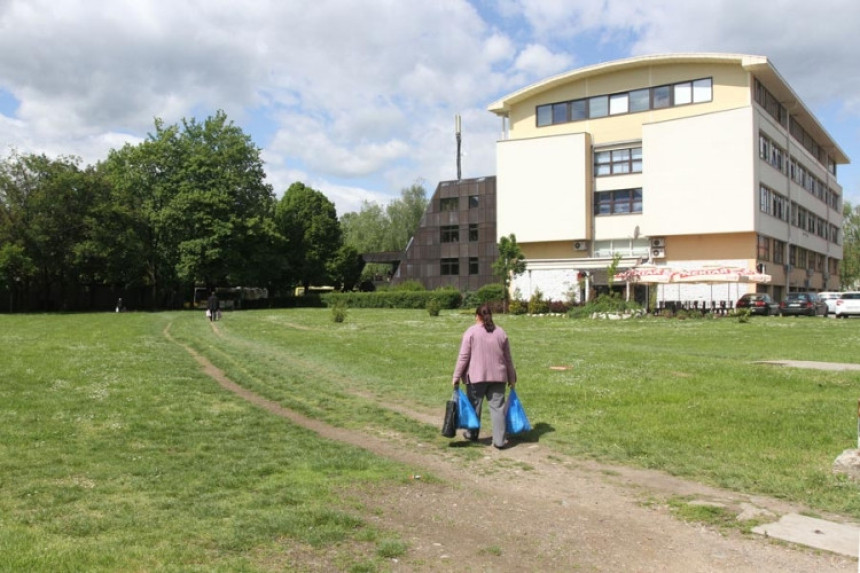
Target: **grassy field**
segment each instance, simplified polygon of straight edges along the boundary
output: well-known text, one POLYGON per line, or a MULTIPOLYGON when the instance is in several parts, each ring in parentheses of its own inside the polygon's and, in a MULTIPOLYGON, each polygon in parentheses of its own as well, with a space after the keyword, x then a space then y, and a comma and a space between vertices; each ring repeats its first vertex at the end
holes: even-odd
MULTIPOLYGON (((394 429, 443 448, 448 444, 437 428, 380 408, 372 397, 439 410, 440 423, 462 330, 472 321, 471 313, 448 312, 432 318, 424 311, 350 310, 345 323, 335 324, 328 309, 227 312, 216 336, 201 313, 0 316, 0 570, 86 571, 147 570, 251 571, 288 563, 290 552, 322 550, 342 570, 373 571, 401 545, 397 538, 364 522, 343 492, 367 483, 382 485, 405 479, 410 470, 344 445, 333 444, 238 399, 207 378, 187 352, 164 334, 206 356, 235 382, 289 408, 345 428, 394 429), (352 549, 338 554, 341 541, 352 549)), ((860 373, 802 370, 755 364, 759 360, 784 359, 859 362, 860 321, 764 317, 743 324, 733 319, 703 320, 574 321, 556 317, 498 316, 497 320, 509 333, 520 380, 518 391, 535 429, 527 438, 563 453, 652 468, 744 492, 761 493, 860 518, 860 487, 830 473, 831 462, 845 449, 856 447, 860 373)))

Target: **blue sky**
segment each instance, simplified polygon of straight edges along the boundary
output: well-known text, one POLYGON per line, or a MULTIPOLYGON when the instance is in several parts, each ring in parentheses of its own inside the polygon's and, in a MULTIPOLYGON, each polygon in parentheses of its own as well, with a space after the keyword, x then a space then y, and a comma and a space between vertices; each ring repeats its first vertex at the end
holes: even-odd
MULTIPOLYGON (((0 0, 0 143, 4 156, 13 151, 79 156, 87 165, 105 158, 110 149, 143 140, 158 116, 170 124, 192 116, 201 119, 221 109, 261 147, 268 179, 279 195, 296 180, 323 191, 341 214, 359 209, 363 200, 384 204, 417 180, 432 194, 438 181, 456 177, 454 114, 463 116, 463 177, 495 174, 495 145, 501 126, 498 118, 486 111, 488 103, 545 77, 587 65, 635 55, 699 51, 766 55, 849 156, 860 163, 860 3, 850 0, 772 0, 756 4, 745 0, 714 0, 706 3, 683 0, 457 0, 156 0, 0 0)), ((849 164, 838 171, 847 201, 860 204, 860 169, 849 164)))

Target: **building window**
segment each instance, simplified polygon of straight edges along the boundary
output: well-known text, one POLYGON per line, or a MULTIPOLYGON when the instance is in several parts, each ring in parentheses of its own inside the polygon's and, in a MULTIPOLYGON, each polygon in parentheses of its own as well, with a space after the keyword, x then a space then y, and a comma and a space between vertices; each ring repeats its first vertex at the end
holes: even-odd
POLYGON ((595 153, 595 163, 594 167, 596 176, 616 175, 621 174, 638 173, 642 173, 642 147, 600 151, 595 153))
POLYGON ((773 262, 779 264, 784 264, 785 243, 781 241, 774 239, 773 242, 773 262))
POLYGON ((757 259, 760 261, 770 261, 770 238, 759 235, 757 238, 757 259))
POLYGON ((478 224, 469 224, 469 242, 475 242, 479 240, 478 224))
POLYGON ((457 211, 459 208, 459 197, 451 197, 449 198, 440 198, 440 211, 457 211))
POLYGON ((479 262, 478 257, 469 257, 469 275, 475 275, 479 274, 479 262))
POLYGON ((642 213, 642 188, 636 188, 601 192, 595 193, 594 212, 595 215, 619 215, 637 213, 642 213))
POLYGON ((455 258, 444 258, 446 259, 441 259, 440 274, 444 276, 459 275, 459 259, 455 258))
POLYGON ((644 88, 608 95, 599 95, 582 99, 540 105, 536 107, 536 124, 540 127, 593 118, 597 118, 678 106, 713 101, 713 78, 703 78, 695 80, 650 88, 644 88))
POLYGON ((454 243, 459 242, 459 228, 456 224, 451 226, 440 226, 440 242, 445 243, 454 243))
POLYGON ((469 208, 471 209, 478 208, 480 204, 479 197, 478 195, 470 195, 468 198, 469 208))

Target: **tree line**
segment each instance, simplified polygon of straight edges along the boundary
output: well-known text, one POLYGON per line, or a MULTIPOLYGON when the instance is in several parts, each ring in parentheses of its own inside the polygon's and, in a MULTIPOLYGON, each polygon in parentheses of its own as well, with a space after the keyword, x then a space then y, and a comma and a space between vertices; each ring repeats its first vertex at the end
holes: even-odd
POLYGON ((179 308, 190 301, 195 287, 250 286, 268 288, 271 296, 288 296, 296 286, 329 285, 349 291, 362 281, 361 252, 403 249, 419 222, 427 202, 423 187, 417 184, 403 190, 401 197, 384 208, 365 201, 359 213, 348 213, 339 220, 333 203, 321 192, 296 181, 278 198, 266 180, 261 151, 222 111, 200 122, 192 118, 170 126, 159 120, 143 142, 110 151, 106 159, 85 167, 77 157, 14 153, 0 161, 0 310, 83 310, 111 308, 119 296, 132 308, 179 308))

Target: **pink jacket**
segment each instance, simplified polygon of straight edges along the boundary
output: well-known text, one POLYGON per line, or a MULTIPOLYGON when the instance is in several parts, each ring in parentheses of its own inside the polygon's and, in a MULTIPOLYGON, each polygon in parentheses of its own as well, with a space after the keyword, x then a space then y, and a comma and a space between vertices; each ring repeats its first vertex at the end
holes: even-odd
POLYGON ((517 377, 510 351, 508 338, 504 330, 498 326, 491 332, 487 332, 483 326, 476 323, 466 330, 463 336, 458 359, 453 376, 455 382, 465 378, 465 383, 496 382, 517 382, 517 377))

